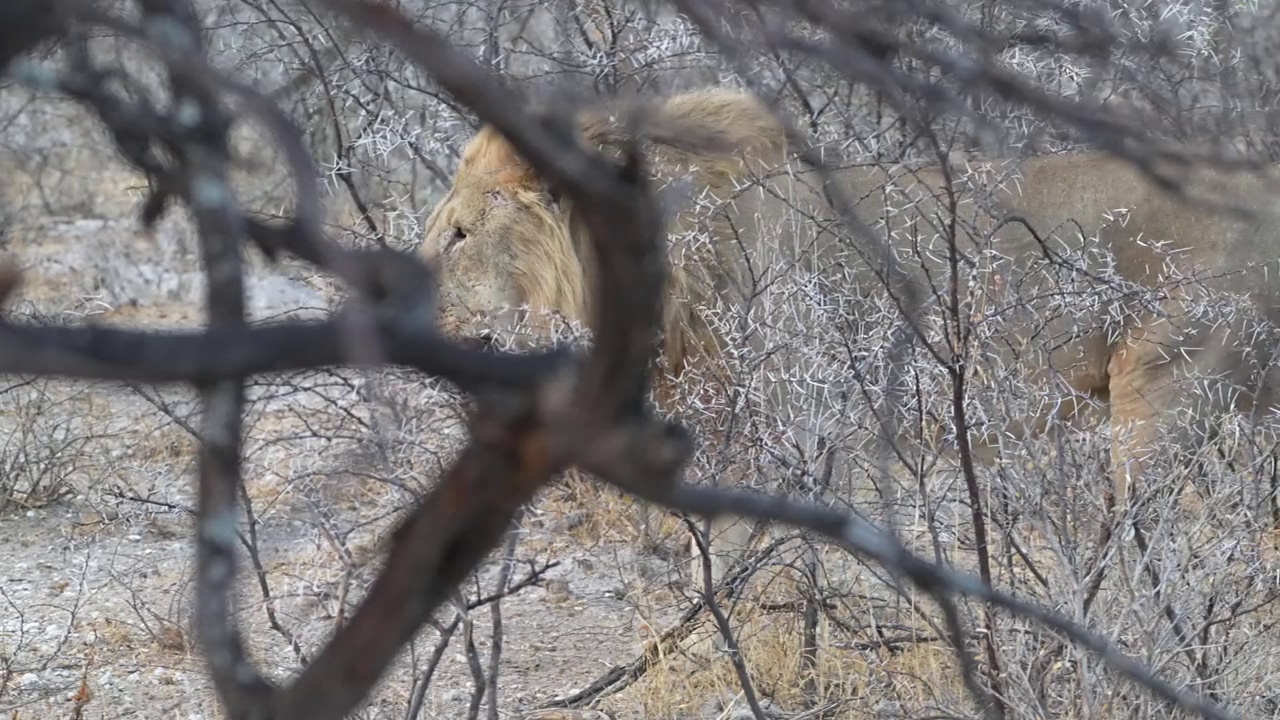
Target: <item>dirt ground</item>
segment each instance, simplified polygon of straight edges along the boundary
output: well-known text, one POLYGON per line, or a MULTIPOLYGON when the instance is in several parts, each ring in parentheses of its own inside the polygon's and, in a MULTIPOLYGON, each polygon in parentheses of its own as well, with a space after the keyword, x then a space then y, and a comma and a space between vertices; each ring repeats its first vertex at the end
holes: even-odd
MULTIPOLYGON (((0 515, 0 707, 11 718, 221 717, 188 623, 192 605, 194 469, 190 426, 200 422, 193 396, 184 391, 112 384, 10 379, 0 391, 0 471, 19 493, 0 515)), ((412 417, 396 416, 381 429, 399 449, 390 453, 368 449, 381 406, 361 399, 362 381, 330 373, 257 385, 247 433, 246 474, 261 583, 249 558, 242 559, 239 621, 259 664, 271 678, 284 682, 354 606, 378 567, 380 539, 407 503, 427 489, 461 436, 457 412, 439 388, 423 378, 395 379, 412 417)), ((692 602, 669 555, 637 552, 632 529, 618 524, 620 499, 574 483, 549 490, 525 517, 511 582, 527 585, 501 602, 504 640, 500 670, 502 716, 512 716, 584 687, 616 665, 630 662, 692 602), (526 583, 535 568, 541 581, 526 583)), ((51 219, 13 231, 7 249, 26 269, 26 282, 14 312, 48 320, 171 327, 198 324, 202 284, 190 230, 177 220, 146 237, 129 220, 51 219)), ((443 657, 423 699, 421 717, 465 717, 474 687, 463 640, 467 625, 485 664, 491 647, 491 614, 487 606, 473 610, 443 657)), ((249 289, 254 317, 315 312, 328 302, 322 285, 258 266, 249 289)), ((440 632, 428 627, 400 661, 360 717, 403 718, 440 632)), ((491 593, 500 563, 495 555, 467 597, 491 593)), ((686 540, 673 520, 666 524, 667 554, 686 540)), ((626 702, 610 714, 625 716, 645 703, 626 702)), ((661 703, 677 712, 675 696, 661 703)))

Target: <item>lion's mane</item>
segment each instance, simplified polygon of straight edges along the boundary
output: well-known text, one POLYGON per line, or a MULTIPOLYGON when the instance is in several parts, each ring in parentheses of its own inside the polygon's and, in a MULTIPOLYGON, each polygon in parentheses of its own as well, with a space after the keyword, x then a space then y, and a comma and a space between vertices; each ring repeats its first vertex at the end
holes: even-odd
MULTIPOLYGON (((614 100, 582 109, 576 117, 580 140, 588 147, 618 157, 628 140, 628 117, 640 117, 646 160, 652 176, 673 193, 692 193, 704 209, 706 200, 724 202, 739 190, 745 176, 786 162, 785 132, 767 106, 751 95, 719 88, 668 97, 614 100)), ((519 224, 520 238, 509 238, 518 251, 513 275, 529 305, 557 311, 580 322, 590 322, 596 279, 591 243, 569 200, 547 204, 544 185, 533 169, 495 128, 485 125, 465 148, 455 179, 455 193, 465 193, 468 187, 493 187, 495 180, 520 206, 528 221, 519 224)), ((663 299, 662 349, 667 371, 676 375, 691 364, 717 355, 720 342, 695 313, 696 304, 711 296, 718 274, 734 269, 707 268, 673 245, 668 287, 663 299)), ((689 222, 688 210, 681 210, 670 219, 673 231, 689 222)))

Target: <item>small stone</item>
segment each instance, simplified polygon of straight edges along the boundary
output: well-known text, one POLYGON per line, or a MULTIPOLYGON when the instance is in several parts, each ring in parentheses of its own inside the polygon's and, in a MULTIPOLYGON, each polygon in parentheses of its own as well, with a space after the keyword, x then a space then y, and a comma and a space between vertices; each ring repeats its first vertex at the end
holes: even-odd
POLYGON ((40 684, 40 679, 38 675, 34 673, 25 673, 19 680, 19 686, 24 689, 32 689, 40 684))
POLYGON ((469 700, 470 695, 466 690, 454 689, 444 693, 442 697, 445 702, 454 703, 460 703, 469 700))
POLYGON ((545 582, 546 598, 548 602, 557 603, 563 603, 568 601, 572 596, 568 581, 563 579, 552 579, 545 582))
MULTIPOLYGON (((699 716, 704 719, 729 720, 754 720, 754 715, 745 699, 736 697, 722 697, 711 699, 702 705, 699 711, 699 716)), ((757 700, 766 719, 775 720, 783 716, 766 697, 757 700)))

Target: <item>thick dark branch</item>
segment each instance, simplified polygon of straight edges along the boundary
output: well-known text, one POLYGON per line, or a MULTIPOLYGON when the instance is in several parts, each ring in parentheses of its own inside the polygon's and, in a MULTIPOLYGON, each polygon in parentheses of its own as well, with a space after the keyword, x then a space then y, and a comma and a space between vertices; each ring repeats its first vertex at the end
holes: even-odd
POLYGON ((374 583, 365 602, 298 679, 277 698, 276 718, 338 719, 347 716, 384 673, 388 664, 465 578, 500 543, 515 513, 554 474, 545 434, 532 424, 531 405, 523 407, 508 407, 496 414, 483 413, 473 425, 473 440, 431 495, 399 526, 385 568, 374 583))
POLYGON ((66 19, 60 8, 60 3, 55 0, 8 0, 0 5, 0 69, 44 43, 64 35, 66 31, 66 19))
MULTIPOLYGON (((245 395, 243 378, 235 377, 198 385, 203 409, 199 463, 197 523, 197 589, 195 623, 214 684, 233 719, 259 717, 275 690, 250 659, 242 633, 233 618, 232 599, 236 570, 238 501, 242 486, 242 442, 245 395)), ((196 222, 207 283, 206 298, 209 325, 215 329, 242 329, 246 322, 241 240, 246 228, 227 177, 230 154, 228 139, 230 123, 213 89, 198 75, 169 64, 169 86, 185 122, 175 150, 179 159, 178 181, 196 222)), ((203 37, 192 6, 183 0, 139 0, 145 22, 161 28, 165 46, 181 48, 193 56, 204 54, 203 37)))
MULTIPOLYGON (((135 381, 153 383, 208 383, 222 379, 343 365, 349 362, 345 331, 339 320, 270 323, 241 328, 214 327, 202 332, 143 331, 103 327, 50 327, 0 323, 0 374, 30 374, 52 377, 135 381)), ((388 349, 387 364, 411 368, 448 380, 469 391, 484 386, 526 387, 535 383, 563 364, 570 354, 562 349, 519 355, 459 347, 432 330, 402 330, 397 317, 379 319, 374 329, 388 349)))

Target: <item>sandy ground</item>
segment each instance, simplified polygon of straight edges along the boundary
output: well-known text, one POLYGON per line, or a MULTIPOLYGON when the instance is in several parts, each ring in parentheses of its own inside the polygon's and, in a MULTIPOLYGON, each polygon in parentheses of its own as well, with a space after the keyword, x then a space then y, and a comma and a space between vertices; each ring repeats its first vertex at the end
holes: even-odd
MULTIPOLYGON (((33 494, 0 514, 0 662, 0 712, 7 717, 168 717, 189 719, 221 717, 188 626, 193 592, 193 443, 182 422, 198 424, 198 411, 189 392, 98 383, 37 382, 0 393, 0 470, 33 494)), ((350 614, 379 566, 379 540, 405 505, 428 488, 458 441, 460 426, 440 391, 422 378, 399 381, 417 415, 392 419, 401 448, 392 460, 369 451, 347 414, 375 417, 380 411, 359 399, 355 381, 331 374, 258 387, 247 434, 247 481, 256 516, 256 540, 271 601, 266 601, 247 561, 241 563, 240 623, 260 665, 271 678, 284 681, 301 666, 287 634, 307 653, 315 652, 341 615, 350 614), (281 630, 272 629, 268 609, 276 614, 281 630)), ((628 536, 591 517, 590 500, 562 488, 550 490, 528 514, 516 553, 515 582, 551 562, 540 581, 503 600, 502 711, 508 717, 586 685, 615 664, 631 662, 650 639, 678 617, 683 602, 671 561, 635 552, 628 536)), ((153 237, 143 236, 128 221, 52 220, 25 229, 9 246, 29 273, 16 311, 55 320, 179 327, 199 322, 201 288, 192 239, 179 223, 167 223, 153 237)), ((473 686, 459 630, 424 698, 422 717, 465 717, 473 686)), ((405 717, 416 677, 425 666, 440 633, 428 627, 394 669, 360 717, 405 717)), ((327 300, 314 282, 258 272, 249 289, 255 317, 323 308, 327 300)), ((473 638, 485 664, 491 642, 489 608, 472 611, 473 638)), ((489 593, 496 583, 497 557, 480 575, 480 587, 463 588, 470 598, 489 593)))

